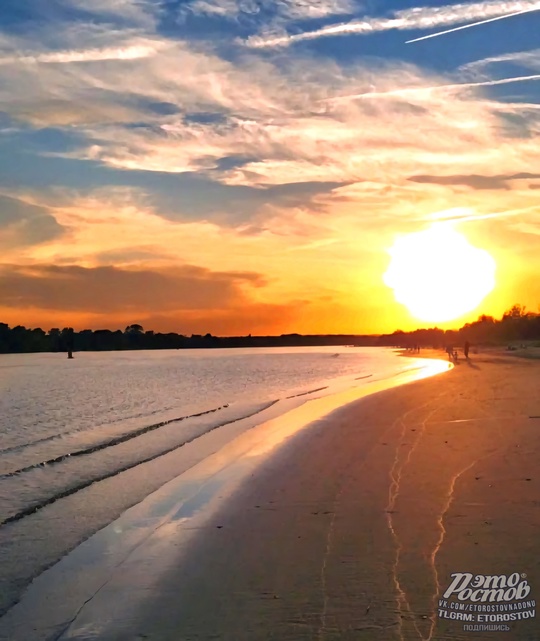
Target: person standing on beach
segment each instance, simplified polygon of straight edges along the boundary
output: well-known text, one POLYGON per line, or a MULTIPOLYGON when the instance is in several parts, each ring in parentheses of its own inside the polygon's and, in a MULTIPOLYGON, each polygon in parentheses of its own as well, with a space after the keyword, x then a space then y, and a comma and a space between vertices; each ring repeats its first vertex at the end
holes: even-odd
POLYGON ((467 359, 469 358, 469 354, 470 344, 468 341, 465 341, 463 350, 465 358, 467 359))

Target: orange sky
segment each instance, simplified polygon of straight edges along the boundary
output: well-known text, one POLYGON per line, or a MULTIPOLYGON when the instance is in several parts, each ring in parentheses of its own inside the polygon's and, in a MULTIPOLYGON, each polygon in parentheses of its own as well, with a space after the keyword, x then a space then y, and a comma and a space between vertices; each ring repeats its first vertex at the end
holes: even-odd
MULTIPOLYGON (((49 7, 32 32, 0 27, 0 283, 0 321, 32 327, 121 328, 136 322, 148 329, 188 334, 381 333, 435 325, 412 317, 382 280, 391 259, 388 252, 398 237, 426 229, 436 221, 448 221, 476 247, 489 251, 497 266, 495 289, 468 314, 438 326, 457 327, 483 313, 499 317, 516 302, 536 312, 540 303, 540 172, 540 100, 538 89, 540 50, 533 47, 535 14, 512 23, 520 38, 497 39, 495 35, 508 33, 509 21, 406 46, 405 39, 504 12, 504 3, 489 1, 463 5, 405 7, 390 20, 348 0, 319 0, 316 17, 298 0, 281 2, 270 24, 259 24, 263 14, 238 17, 244 9, 234 0, 192 0, 188 13, 172 17, 155 15, 150 2, 112 0, 85 7, 90 14, 73 23, 71 14, 49 7), (325 18, 331 28, 338 15, 362 18, 365 22, 333 30, 297 22, 325 18), (249 38, 238 35, 239 23, 252 30, 249 38), (269 30, 292 34, 275 39, 264 35, 269 30), (210 19, 220 21, 221 31, 210 30, 210 19), (190 19, 199 30, 191 40, 190 19)), ((80 0, 64 0, 74 11, 82 9, 80 0)))
MULTIPOLYGON (((409 204, 396 194, 393 212, 387 195, 373 210, 386 206, 386 216, 366 224, 358 219, 358 211, 365 207, 357 187, 336 189, 322 215, 299 208, 293 212, 276 212, 268 229, 253 235, 206 222, 169 222, 148 209, 138 208, 136 194, 111 191, 89 198, 82 198, 54 211, 55 219, 69 231, 55 240, 22 249, 5 249, 1 260, 5 278, 1 286, 2 299, 12 304, 0 307, 0 316, 6 323, 45 327, 114 328, 137 322, 148 329, 194 333, 232 334, 319 333, 376 333, 434 325, 412 318, 406 308, 395 302, 393 293, 382 281, 390 260, 387 252, 397 235, 425 228, 444 188, 421 187, 425 194, 411 193, 409 204), (402 221, 400 207, 417 211, 413 221, 402 221)), ((473 245, 488 250, 497 263, 496 289, 469 315, 448 323, 436 323, 442 327, 456 327, 484 312, 498 317, 516 301, 536 312, 540 286, 535 276, 540 265, 535 238, 510 215, 455 224, 473 245)), ((516 187, 503 191, 506 209, 530 206, 534 192, 516 187)), ((492 212, 503 204, 498 193, 490 202, 485 193, 472 212, 492 212)), ((466 189, 450 198, 454 205, 471 204, 471 193, 466 189)))

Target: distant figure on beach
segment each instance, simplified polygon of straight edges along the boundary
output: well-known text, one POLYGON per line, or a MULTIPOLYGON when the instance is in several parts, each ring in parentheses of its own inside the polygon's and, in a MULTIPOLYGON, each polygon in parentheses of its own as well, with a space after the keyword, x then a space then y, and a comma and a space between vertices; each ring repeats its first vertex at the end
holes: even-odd
POLYGON ((457 350, 454 350, 452 356, 454 364, 457 364, 458 360, 458 354, 457 350))
POLYGON ((449 345, 448 345, 445 350, 448 356, 448 358, 450 362, 453 360, 453 356, 454 352, 453 346, 449 345))
POLYGON ((469 354, 470 344, 468 341, 465 341, 463 351, 465 358, 467 359, 469 358, 469 354))

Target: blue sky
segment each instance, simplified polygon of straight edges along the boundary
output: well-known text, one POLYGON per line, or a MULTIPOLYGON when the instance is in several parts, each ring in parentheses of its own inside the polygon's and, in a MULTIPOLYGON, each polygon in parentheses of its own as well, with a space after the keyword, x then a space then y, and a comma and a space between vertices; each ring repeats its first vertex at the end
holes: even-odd
MULTIPOLYGON (((329 299, 342 308, 347 327, 374 328, 366 321, 390 304, 369 275, 383 263, 369 248, 379 241, 381 257, 393 234, 412 231, 439 211, 467 211, 471 237, 485 238, 509 265, 515 265, 496 239, 511 236, 522 255, 538 237, 538 221, 533 198, 538 194, 540 106, 540 1, 491 1, 462 3, 335 0, 2 0, 0 18, 0 244, 5 253, 0 266, 0 294, 23 269, 46 270, 26 278, 52 278, 49 265, 155 271, 185 269, 188 264, 217 275, 247 273, 265 277, 239 279, 238 318, 215 323, 206 316, 189 318, 188 327, 241 328, 242 304, 262 318, 277 302, 288 310, 287 321, 311 328, 313 314, 326 318, 317 306, 310 317, 296 313, 306 287, 317 287, 321 307, 329 299), (352 286, 378 302, 369 308, 343 303, 344 291, 352 286), (329 268, 344 285, 314 285, 329 268), (481 221, 494 214, 496 232, 489 232, 481 221), (358 262, 357 276, 346 275, 358 262), (119 232, 110 236, 112 219, 119 232), (289 257, 276 262, 279 250, 289 257)), ((65 313, 60 300, 50 307, 10 295, 0 309, 8 319, 56 321, 65 313)), ((512 273, 491 307, 497 311, 510 300, 504 292, 528 290, 529 275, 512 273)), ((176 327, 183 314, 181 305, 176 312, 132 319, 176 327)), ((108 311, 96 301, 94 316, 81 316, 81 322, 102 323, 108 311)), ((125 319, 137 307, 127 305, 125 319)))

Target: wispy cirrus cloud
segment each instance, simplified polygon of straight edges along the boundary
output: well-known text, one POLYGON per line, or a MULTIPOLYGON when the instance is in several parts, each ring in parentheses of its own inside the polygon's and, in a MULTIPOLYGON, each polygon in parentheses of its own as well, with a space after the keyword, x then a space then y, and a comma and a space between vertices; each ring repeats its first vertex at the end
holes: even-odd
POLYGON ((344 23, 329 25, 310 31, 293 34, 260 34, 249 37, 244 43, 248 46, 254 48, 263 48, 286 47, 298 42, 326 37, 352 35, 365 35, 394 30, 404 31, 409 30, 424 30, 481 20, 485 20, 519 12, 535 11, 540 9, 540 2, 536 0, 521 0, 511 1, 487 0, 486 2, 466 3, 434 7, 430 6, 413 8, 394 12, 390 17, 369 17, 344 23))
POLYGON ((262 15, 291 20, 319 19, 335 15, 345 15, 354 13, 358 8, 358 4, 353 0, 195 0, 183 6, 183 12, 195 15, 212 16, 233 20, 241 18, 256 18, 262 15))
MULTIPOLYGON (((404 63, 375 66, 361 62, 344 69, 326 61, 295 60, 287 68, 250 54, 233 63, 204 48, 190 49, 183 42, 169 44, 153 56, 132 61, 118 60, 102 65, 18 65, 3 68, 10 91, 0 89, 4 109, 18 119, 44 125, 77 126, 78 144, 71 152, 58 152, 65 158, 90 160, 115 169, 169 173, 197 172, 225 185, 261 187, 302 182, 337 182, 398 180, 403 173, 420 173, 435 166, 453 165, 455 174, 482 173, 497 160, 508 173, 525 171, 533 160, 536 145, 531 138, 514 138, 504 131, 501 113, 520 113, 524 107, 484 99, 479 92, 484 86, 522 81, 518 78, 468 83, 448 83, 446 78, 404 63), (170 105, 166 112, 147 110, 149 104, 170 105)), ((537 127, 538 111, 530 110, 526 126, 537 127)))
POLYGON ((406 41, 406 44, 414 43, 438 37, 463 30, 487 24, 505 19, 507 19, 536 11, 540 10, 540 7, 533 6, 533 8, 526 9, 507 14, 478 21, 426 35, 412 39, 406 41))
POLYGON ((98 49, 74 50, 69 50, 13 56, 0 57, 0 65, 11 64, 62 64, 92 62, 132 60, 149 57, 154 55, 158 52, 158 47, 157 43, 148 44, 143 42, 139 44, 132 44, 122 47, 98 49))
POLYGON ((119 21, 123 27, 132 26, 142 28, 154 27, 160 10, 161 3, 143 0, 93 0, 89 2, 86 0, 58 0, 59 5, 69 10, 77 10, 95 17, 102 21, 119 21))
POLYGON ((440 222, 444 221, 449 222, 472 222, 495 219, 508 218, 519 216, 534 214, 538 214, 538 207, 532 207, 516 209, 507 209, 502 211, 486 213, 476 213, 471 208, 462 207, 433 213, 426 217, 427 220, 440 222))
MULTIPOLYGON (((169 173, 198 173, 221 184, 262 188, 301 182, 383 182, 414 173, 429 173, 433 167, 453 165, 453 174, 481 174, 496 160, 507 173, 525 171, 535 154, 532 140, 512 138, 504 132, 500 113, 515 113, 524 107, 485 100, 481 93, 483 87, 536 80, 538 75, 481 80, 477 82, 453 82, 459 76, 440 75, 403 62, 358 61, 343 67, 334 61, 291 56, 286 63, 250 50, 234 60, 224 58, 208 43, 169 38, 129 26, 121 30, 109 25, 76 23, 55 38, 56 49, 41 42, 43 50, 29 53, 29 39, 22 38, 0 41, 6 63, 0 66, 0 100, 3 110, 15 120, 41 127, 61 127, 77 138, 70 150, 49 151, 66 159, 88 160, 116 170, 169 173)), ((491 2, 397 11, 390 20, 400 28, 410 28, 468 18, 482 12, 507 11, 509 7, 527 3, 491 2)), ((305 10, 299 2, 286 4, 289 16, 305 10)), ((538 116, 531 111, 525 126, 537 127, 538 116)), ((338 10, 340 5, 328 3, 320 6, 338 10)))
POLYGON ((486 87, 540 80, 540 74, 532 74, 534 75, 521 76, 474 82, 467 82, 435 85, 431 86, 424 86, 410 87, 386 91, 372 91, 356 94, 349 94, 328 99, 325 102, 336 102, 353 100, 372 99, 377 99, 403 97, 409 96, 420 93, 433 93, 438 91, 449 92, 456 90, 460 91, 478 87, 486 87))
POLYGON ((540 70, 540 49, 534 49, 532 50, 520 51, 516 52, 506 53, 477 60, 461 66, 459 71, 463 73, 473 72, 473 74, 484 73, 493 65, 499 65, 507 63, 515 64, 527 69, 536 70, 540 70))

